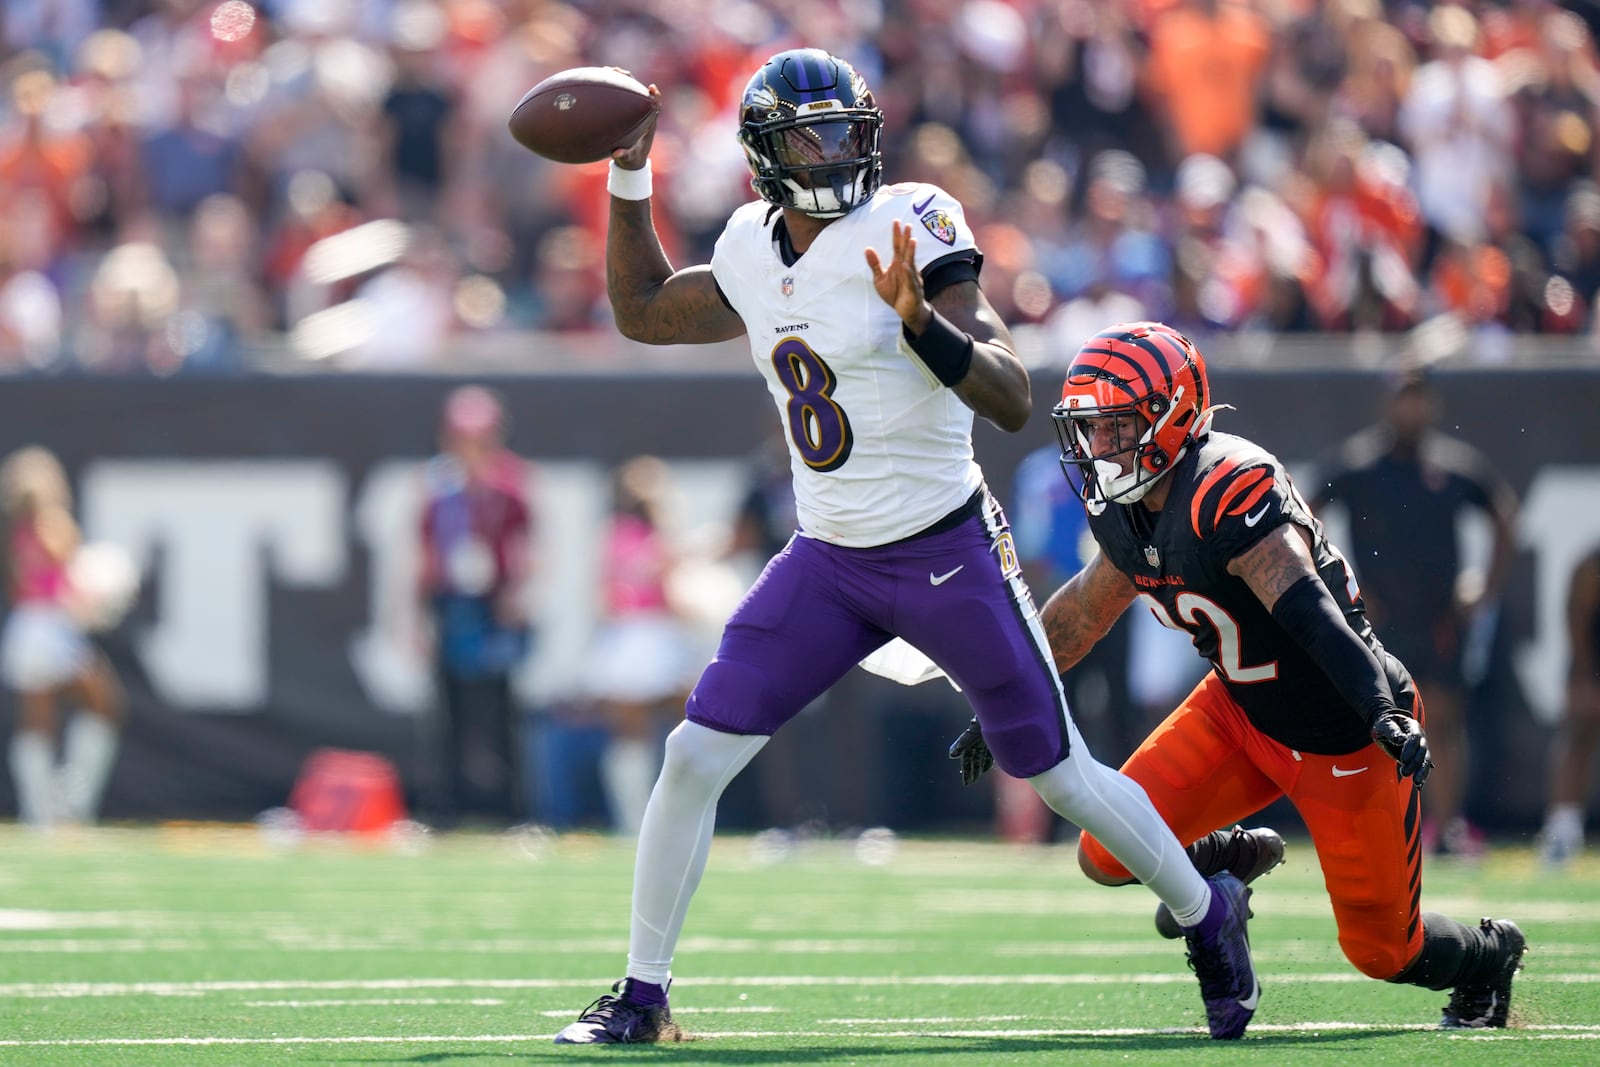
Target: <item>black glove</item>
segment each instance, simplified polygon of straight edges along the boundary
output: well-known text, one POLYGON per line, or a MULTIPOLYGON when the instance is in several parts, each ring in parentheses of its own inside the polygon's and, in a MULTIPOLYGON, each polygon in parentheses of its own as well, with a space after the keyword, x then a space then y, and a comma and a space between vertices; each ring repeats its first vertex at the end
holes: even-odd
POLYGON ((983 737, 981 727, 977 718, 973 717, 965 729, 952 744, 948 751, 949 758, 959 760, 961 777, 964 785, 971 785, 993 766, 994 758, 983 737))
POLYGON ((1397 764, 1397 773, 1400 778, 1411 777, 1418 789, 1422 788, 1433 766, 1426 737, 1421 726, 1414 718, 1398 713, 1390 713, 1379 717, 1372 727, 1372 737, 1397 764))

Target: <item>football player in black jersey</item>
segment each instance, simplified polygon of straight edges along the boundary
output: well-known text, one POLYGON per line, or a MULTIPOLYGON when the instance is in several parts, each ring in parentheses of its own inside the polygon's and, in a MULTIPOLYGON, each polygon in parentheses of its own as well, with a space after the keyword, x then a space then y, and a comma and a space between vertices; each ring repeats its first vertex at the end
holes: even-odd
MULTIPOLYGON (((1130 757, 1122 771, 1143 786, 1180 841, 1191 844, 1287 795, 1303 819, 1323 869, 1345 955, 1364 975, 1453 993, 1440 1023, 1445 1028, 1503 1027, 1527 940, 1513 921, 1486 918, 1475 928, 1421 908, 1420 791, 1431 767, 1421 697, 1405 667, 1382 647, 1368 625, 1354 575, 1274 456, 1249 440, 1210 430, 1214 414, 1202 354, 1190 340, 1162 323, 1116 324, 1086 342, 1073 360, 1054 419, 1063 447, 1062 466, 1084 502, 1100 553, 1051 596, 1041 611, 1058 669, 1071 670, 1137 597, 1166 625, 1187 632, 1212 671, 1130 757)), ((1099 884, 1129 884, 1134 878, 1091 835, 1081 836, 1079 866, 1099 884)), ((951 749, 969 779, 984 767, 981 733, 971 726, 951 749)))

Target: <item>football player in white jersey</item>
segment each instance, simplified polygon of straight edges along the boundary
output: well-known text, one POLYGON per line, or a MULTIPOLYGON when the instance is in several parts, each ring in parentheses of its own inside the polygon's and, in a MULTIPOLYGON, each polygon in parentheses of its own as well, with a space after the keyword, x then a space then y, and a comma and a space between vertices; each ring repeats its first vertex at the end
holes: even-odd
POLYGON ((1091 832, 1167 905, 1184 929, 1213 1038, 1238 1038, 1253 1013, 1259 993, 1247 940, 1247 889, 1229 873, 1203 879, 1139 787, 1092 757, 1073 723, 1005 519, 974 462, 971 435, 974 413, 1013 433, 1031 414, 1029 379, 1008 332, 978 286, 981 258, 958 202, 932 184, 881 186, 880 113, 864 81, 849 64, 818 49, 775 54, 756 73, 743 93, 739 133, 760 199, 734 212, 709 264, 674 270, 653 230, 648 156, 655 128, 612 157, 607 285, 619 330, 634 340, 663 344, 718 342, 745 335, 787 432, 800 528, 738 605, 672 736, 639 834, 626 976, 555 1037, 558 1043, 635 1043, 678 1039, 667 1001, 673 951, 707 859, 719 795, 773 733, 860 661, 898 636, 926 654, 970 699, 996 764, 1033 784, 1055 812, 1091 832))

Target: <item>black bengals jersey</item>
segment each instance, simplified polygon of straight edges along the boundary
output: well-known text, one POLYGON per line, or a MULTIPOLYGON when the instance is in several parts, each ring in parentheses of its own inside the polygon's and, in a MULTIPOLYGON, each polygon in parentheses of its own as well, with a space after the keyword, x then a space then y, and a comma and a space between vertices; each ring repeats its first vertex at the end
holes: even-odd
POLYGON ((1243 580, 1227 572, 1229 563, 1277 527, 1294 522, 1310 532, 1316 568, 1352 630, 1373 649, 1385 667, 1398 707, 1412 707, 1413 683, 1401 663, 1383 651, 1366 618, 1362 601, 1343 557, 1330 542, 1277 459, 1248 439, 1212 432, 1167 474, 1172 485, 1162 511, 1152 513, 1141 504, 1107 506, 1102 514, 1090 517, 1091 531, 1109 561, 1128 576, 1163 624, 1186 631, 1257 729, 1294 750, 1332 756, 1354 751, 1371 743, 1369 724, 1340 695, 1324 671, 1280 625, 1243 580))

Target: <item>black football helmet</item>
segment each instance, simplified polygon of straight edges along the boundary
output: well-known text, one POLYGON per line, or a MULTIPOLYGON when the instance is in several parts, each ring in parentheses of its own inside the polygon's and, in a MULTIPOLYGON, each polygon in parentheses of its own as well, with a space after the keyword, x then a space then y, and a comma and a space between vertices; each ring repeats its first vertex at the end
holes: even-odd
POLYGON ((739 138, 753 172, 751 185, 763 200, 819 218, 840 217, 866 201, 880 187, 882 171, 880 138, 883 116, 863 78, 850 64, 819 49, 795 49, 775 54, 755 73, 745 90, 741 101, 739 138))

